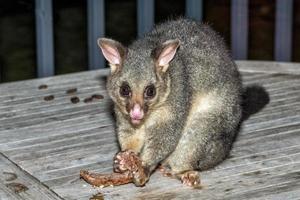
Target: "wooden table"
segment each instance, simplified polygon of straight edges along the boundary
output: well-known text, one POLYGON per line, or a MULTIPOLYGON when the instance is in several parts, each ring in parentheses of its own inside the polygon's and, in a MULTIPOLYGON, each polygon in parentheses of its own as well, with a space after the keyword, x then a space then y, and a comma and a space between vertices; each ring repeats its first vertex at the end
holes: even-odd
POLYGON ((203 189, 199 190, 187 188, 181 185, 179 181, 164 177, 158 172, 153 174, 148 184, 144 187, 138 188, 131 184, 117 187, 99 188, 92 187, 79 178, 79 169, 86 169, 98 172, 108 173, 112 171, 112 160, 114 155, 118 150, 114 128, 114 122, 111 112, 111 103, 106 93, 104 76, 108 70, 92 71, 33 80, 10 83, 0 85, 0 199, 88 199, 98 193, 103 195, 105 199, 254 199, 300 199, 300 65, 269 62, 237 62, 239 66, 247 92, 247 99, 257 104, 246 113, 255 111, 258 107, 262 108, 244 121, 229 158, 214 169, 202 173, 202 179, 203 189), (105 99, 94 99, 91 103, 83 100, 94 94, 102 94, 105 99), (78 96, 81 102, 73 103, 69 100, 74 96, 78 96), (257 87, 248 87, 253 84, 263 85, 267 93, 257 87), (66 94, 67 89, 77 88, 77 92, 73 94, 66 94), (53 100, 45 101, 44 96, 53 95, 53 100), (48 89, 37 89, 41 84, 46 84, 48 89), (270 100, 268 104, 268 95, 270 100))

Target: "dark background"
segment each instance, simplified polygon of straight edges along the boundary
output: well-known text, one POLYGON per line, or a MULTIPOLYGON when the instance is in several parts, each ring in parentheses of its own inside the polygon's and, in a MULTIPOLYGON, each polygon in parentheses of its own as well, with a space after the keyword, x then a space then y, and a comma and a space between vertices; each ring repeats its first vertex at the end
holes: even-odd
MULTIPOLYGON (((34 0, 10 0, 10 1, 0 1, 0 80, 4 82, 34 78, 36 77, 36 54, 35 31, 34 0)), ((61 74, 80 71, 87 70, 87 29, 86 0, 54 0, 53 5, 55 62, 55 74, 61 74)), ((248 59, 253 60, 273 60, 274 36, 275 24, 275 0, 250 0, 249 11, 249 44, 248 59)), ((136 38, 137 32, 136 0, 110 0, 105 2, 106 36, 120 41, 126 45, 136 38)), ((209 24, 224 37, 229 48, 230 46, 230 0, 204 0, 204 22, 209 24)), ((185 0, 155 0, 155 23, 185 15, 185 0)), ((293 35, 293 52, 292 61, 296 62, 300 62, 300 52, 299 48, 300 44, 300 1, 294 0, 293 35)))

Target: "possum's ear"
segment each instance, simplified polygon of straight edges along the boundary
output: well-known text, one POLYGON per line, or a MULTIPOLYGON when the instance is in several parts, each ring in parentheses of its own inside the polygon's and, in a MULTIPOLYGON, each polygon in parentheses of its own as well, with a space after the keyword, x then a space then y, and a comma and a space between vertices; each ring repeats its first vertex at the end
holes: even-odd
POLYGON ((103 55, 107 61, 108 61, 111 68, 111 73, 114 73, 120 70, 124 60, 127 54, 127 48, 125 47, 120 43, 114 40, 105 38, 99 38, 97 41, 99 47, 101 48, 103 55))
POLYGON ((163 43, 157 47, 152 51, 152 56, 154 59, 157 70, 159 70, 163 72, 166 72, 168 68, 169 64, 174 57, 180 44, 180 41, 177 39, 173 40, 169 40, 163 43))

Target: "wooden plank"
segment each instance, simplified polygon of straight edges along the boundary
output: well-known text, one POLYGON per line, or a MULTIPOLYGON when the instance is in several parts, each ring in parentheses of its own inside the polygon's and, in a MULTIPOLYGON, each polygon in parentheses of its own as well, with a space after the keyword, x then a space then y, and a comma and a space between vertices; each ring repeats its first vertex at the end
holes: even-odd
POLYGON ((8 96, 10 92, 15 92, 13 91, 27 88, 25 89, 34 89, 38 88, 41 84, 53 85, 57 85, 56 80, 60 84, 62 84, 70 82, 78 82, 78 80, 85 81, 91 80, 92 81, 100 81, 104 79, 110 73, 109 69, 102 69, 100 70, 94 70, 82 72, 66 74, 62 75, 57 75, 54 77, 48 77, 37 79, 22 81, 18 81, 6 83, 2 83, 0 88, 0 92, 1 96, 8 96))
POLYGON ((23 199, 21 200, 30 199, 47 199, 51 200, 58 199, 63 199, 54 192, 41 183, 36 179, 26 172, 21 169, 12 162, 6 158, 3 154, 0 153, 0 199, 23 199))
MULTIPOLYGON (((299 145, 297 140, 299 140, 300 139, 297 133, 300 129, 291 130, 287 130, 282 132, 274 131, 274 133, 270 133, 270 130, 274 130, 269 127, 266 129, 262 130, 262 129, 250 131, 245 130, 244 134, 241 134, 239 139, 237 140, 235 144, 236 150, 240 151, 241 149, 245 149, 248 147, 250 151, 252 147, 253 148, 258 148, 254 150, 256 151, 254 152, 261 152, 257 150, 259 149, 264 151, 268 151, 276 149, 282 145, 281 147, 288 146, 299 145), (294 138, 296 141, 292 141, 290 140, 294 138), (261 133, 265 130, 266 134, 261 133), (281 141, 282 140, 282 144, 279 144, 281 141)), ((292 127, 300 124, 287 124, 283 127, 292 127)), ((284 128, 282 127, 276 127, 276 129, 279 128, 284 128)))
MULTIPOLYGON (((254 162, 262 161, 270 159, 282 157, 287 157, 284 153, 281 154, 280 152, 285 152, 287 148, 291 148, 291 147, 295 148, 295 155, 299 154, 298 148, 299 146, 298 140, 299 142, 299 137, 296 131, 286 131, 277 135, 270 133, 270 129, 265 129, 268 133, 268 135, 264 136, 260 133, 264 130, 261 130, 249 133, 251 136, 247 136, 248 131, 241 134, 237 140, 234 144, 234 147, 231 152, 231 157, 240 159, 240 161, 236 160, 234 165, 235 167, 239 165, 245 165, 249 164, 249 160, 245 159, 243 162, 242 159, 248 157, 252 159, 252 157, 259 157, 254 162), (275 152, 276 154, 275 156, 271 156, 271 152, 275 152), (264 154, 266 156, 259 156, 258 155, 264 154)), ((224 168, 221 164, 219 167, 224 168)), ((291 126, 286 125, 290 128, 291 126)))
MULTIPOLYGON (((249 154, 239 155, 234 153, 220 165, 218 165, 215 169, 204 172, 201 173, 206 175, 206 179, 219 179, 218 175, 219 176, 225 177, 225 173, 228 180, 230 176, 236 175, 238 167, 240 173, 248 172, 256 168, 254 167, 263 163, 265 159, 271 161, 270 164, 277 160, 282 160, 290 162, 291 160, 287 158, 292 155, 295 155, 295 157, 299 154, 300 150, 300 145, 290 146, 286 148, 276 149, 270 150, 268 151, 258 152, 254 154, 249 154), (250 167, 247 171, 247 165, 251 164, 251 170, 250 167), (224 176, 221 176, 223 172, 224 176)), ((57 185, 56 181, 59 181, 59 185, 64 185, 68 184, 71 180, 75 181, 74 179, 78 178, 78 172, 80 168, 76 167, 72 168, 68 168, 60 170, 50 171, 52 172, 46 172, 49 176, 44 182, 51 187, 57 185), (53 175, 57 173, 64 174, 65 176, 59 175, 61 176, 53 175)), ((113 158, 110 158, 97 163, 95 163, 85 167, 99 172, 106 173, 113 169, 111 163, 113 158)))
POLYGON ((298 75, 290 76, 286 77, 282 75, 275 75, 273 76, 268 76, 268 77, 264 79, 260 78, 257 78, 250 80, 245 81, 246 84, 249 85, 253 84, 258 83, 262 85, 263 85, 269 89, 273 89, 277 87, 275 86, 280 86, 278 87, 279 89, 281 85, 288 84, 291 86, 295 86, 299 80, 300 76, 298 75))
POLYGON ((98 94, 103 96, 103 99, 108 99, 107 93, 106 92, 103 87, 102 91, 99 87, 92 87, 90 88, 85 88, 81 89, 81 91, 75 94, 66 94, 66 90, 61 91, 57 92, 53 91, 51 93, 51 90, 43 92, 39 92, 35 94, 32 95, 34 96, 25 96, 17 97, 19 96, 14 96, 13 100, 9 100, 4 101, 2 105, 0 105, 0 109, 2 112, 2 114, 5 114, 5 111, 12 111, 9 108, 13 107, 15 111, 16 111, 20 110, 18 109, 23 107, 25 108, 31 105, 33 106, 36 105, 40 105, 41 107, 49 105, 54 101, 59 105, 62 103, 66 103, 70 104, 70 98, 76 96, 82 100, 83 103, 84 99, 89 97, 93 95, 94 94, 98 94), (45 101, 44 97, 51 96, 52 94, 54 97, 53 101, 45 101))
POLYGON ((37 57, 38 77, 42 77, 55 75, 54 74, 54 51, 53 28, 52 5, 52 0, 35 0, 35 9, 36 27, 36 31, 37 57))
MULTIPOLYGON (((268 123, 274 122, 276 120, 283 120, 288 117, 284 117, 284 115, 290 115, 289 119, 291 120, 293 119, 297 119, 299 114, 299 108, 297 111, 289 110, 289 112, 284 111, 283 115, 282 113, 281 115, 280 111, 275 113, 265 114, 264 114, 260 116, 254 117, 250 117, 250 119, 248 119, 248 126, 252 127, 258 123, 256 122, 262 121, 262 119, 266 118, 266 120, 270 120, 270 122, 268 123), (272 119, 272 115, 277 115, 280 117, 273 118, 272 119)), ((286 125, 294 125, 297 123, 290 121, 288 121, 286 125)), ((263 127, 259 127, 255 128, 260 130, 263 127)), ((276 126, 276 124, 273 126, 277 127, 278 123, 276 126)), ((247 130, 249 131, 248 128, 247 130)))
POLYGON ((40 144, 45 143, 57 142, 66 138, 64 137, 68 137, 68 141, 74 138, 72 137, 83 135, 87 136, 94 133, 93 131, 113 131, 113 123, 109 120, 106 119, 102 120, 93 120, 91 123, 90 120, 82 120, 82 126, 71 125, 65 126, 59 127, 45 126, 43 130, 39 130, 39 128, 31 129, 30 132, 28 130, 24 130, 24 132, 14 131, 16 132, 10 131, 10 133, 6 135, 1 133, 0 148, 1 151, 10 151, 15 149, 31 147, 32 148, 37 145, 39 146, 40 144), (31 135, 26 137, 29 133, 31 135), (15 139, 10 139, 13 137, 15 139), (43 134, 43 136, 39 135, 43 134))
POLYGON ((59 121, 68 121, 71 119, 78 119, 78 121, 82 120, 85 117, 93 116, 100 113, 104 113, 104 116, 108 117, 109 116, 108 113, 100 110, 91 109, 89 110, 81 110, 67 114, 58 114, 52 117, 51 116, 50 114, 46 116, 39 118, 35 118, 31 120, 29 119, 22 121, 22 119, 15 123, 8 123, 4 125, 0 128, 1 132, 2 130, 17 129, 24 127, 30 127, 32 128, 36 126, 40 126, 38 125, 42 123, 45 125, 49 125, 57 123, 59 121))
POLYGON ((23 161, 36 160, 41 158, 50 157, 50 155, 57 156, 60 152, 65 153, 69 151, 74 151, 78 149, 82 148, 82 146, 86 146, 97 143, 99 144, 104 143, 110 141, 115 141, 114 134, 110 135, 107 133, 112 132, 112 128, 105 130, 97 128, 99 129, 94 129, 81 131, 68 134, 69 138, 66 137, 62 139, 55 139, 49 140, 45 139, 37 144, 22 144, 22 146, 11 148, 3 150, 4 153, 12 158, 17 161, 23 161), (99 133, 96 131, 102 131, 99 133))
MULTIPOLYGON (((270 195, 271 196, 277 195, 275 196, 280 199, 280 197, 284 196, 284 193, 286 196, 282 199, 293 199, 291 195, 289 195, 290 192, 297 191, 296 194, 299 195, 299 190, 295 189, 300 187, 298 183, 297 185, 297 175, 299 174, 299 170, 296 169, 293 166, 299 166, 299 163, 295 164, 297 165, 293 164, 292 166, 285 166, 286 167, 290 167, 295 170, 291 170, 289 169, 284 171, 288 171, 288 173, 283 173, 285 174, 280 173, 276 175, 270 177, 270 175, 268 174, 263 175, 264 171, 256 171, 252 173, 259 173, 259 175, 258 175, 261 179, 262 180, 258 182, 264 182, 262 178, 268 178, 268 183, 270 179, 272 180, 271 184, 257 184, 257 186, 251 187, 249 190, 245 189, 241 191, 236 192, 229 196, 229 197, 236 199, 240 199, 245 196, 250 198, 257 199, 258 197, 262 198, 266 198, 270 195), (282 191, 282 186, 285 186, 283 190, 282 191), (274 181, 278 181, 277 183, 274 181), (248 195, 252 195, 251 197, 248 195)), ((277 169, 278 171, 281 169, 277 169)), ((255 184, 255 182, 252 183, 255 184)))
POLYGON ((239 60, 243 60, 247 59, 248 55, 248 0, 231 0, 231 49, 233 58, 239 60))
POLYGON ((202 21, 203 17, 203 1, 201 0, 186 0, 185 14, 187 18, 189 18, 193 19, 197 21, 202 21))
POLYGON ((113 159, 112 159, 117 151, 117 150, 112 151, 110 148, 107 148, 108 152, 102 151, 99 153, 107 153, 101 157, 100 156, 101 160, 97 157, 92 158, 92 154, 87 155, 85 159, 88 161, 81 165, 80 165, 52 170, 47 171, 44 173, 41 172, 41 178, 46 185, 50 187, 56 187, 59 185, 66 188, 70 184, 74 183, 75 182, 81 182, 78 177, 78 172, 82 169, 90 170, 95 172, 102 173, 109 173, 112 171, 112 167, 113 159))
MULTIPOLYGON (((59 85, 61 86, 68 82, 73 83, 78 82, 78 80, 86 81, 91 80, 100 80, 101 77, 106 77, 109 73, 109 69, 104 69, 102 70, 90 71, 77 73, 73 73, 66 75, 61 75, 53 77, 49 77, 35 80, 19 81, 14 82, 10 83, 2 83, 0 89, 0 96, 9 96, 8 91, 11 92, 24 90, 24 88, 28 89, 36 89, 39 85, 43 84, 47 84, 51 87, 53 85, 59 85)), ((263 73, 274 74, 278 73, 283 74, 300 74, 300 63, 290 63, 267 61, 236 61, 237 66, 242 73, 248 73, 246 74, 255 73, 263 73)))
POLYGON ((275 58, 276 61, 291 61, 292 55, 292 36, 293 14, 293 0, 276 0, 276 13, 275 34, 275 46, 274 50, 275 58))
MULTIPOLYGON (((37 156, 37 160, 33 158, 37 155, 31 155, 30 150, 26 156, 26 153, 18 154, 17 153, 19 149, 23 152, 27 152, 28 147, 24 148, 19 148, 12 151, 5 152, 11 157, 21 163, 22 163, 22 166, 27 167, 30 165, 31 170, 33 170, 36 176, 41 173, 44 177, 48 170, 52 171, 58 169, 60 170, 62 168, 53 168, 58 164, 53 164, 53 160, 59 157, 63 158, 68 155, 72 157, 80 151, 87 152, 87 149, 93 149, 89 152, 95 151, 89 157, 96 154, 94 153, 98 152, 97 148, 93 147, 93 145, 86 144, 83 143, 78 146, 81 150, 77 149, 79 150, 68 148, 75 152, 66 154, 64 154, 68 152, 63 151, 59 154, 51 153, 51 148, 46 147, 52 145, 55 152, 58 147, 59 149, 59 144, 57 143, 58 146, 54 146, 51 144, 47 145, 43 151, 42 147, 35 146, 35 149, 31 149, 32 152, 37 152, 48 156, 38 157, 37 156), (46 164, 44 169, 39 169, 41 168, 35 164, 41 159, 48 161, 42 165, 46 164), (32 157, 32 159, 28 159, 28 155, 32 157), (88 146, 87 145, 91 147, 84 148, 88 146), (15 151, 15 153, 12 152, 15 151)), ((245 145, 249 149, 255 148, 259 143, 259 146, 263 148, 266 139, 253 136, 253 138, 247 140, 247 143, 236 143, 235 148, 245 148, 245 145)), ((278 135, 274 134, 269 136, 270 141, 276 141, 279 137, 283 142, 290 140, 290 138, 294 138, 295 140, 300 137, 293 137, 293 135, 298 136, 296 131, 293 133, 289 133, 282 135, 278 135), (272 136, 274 139, 270 140, 272 136)), ((273 154, 274 159, 281 158, 280 162, 283 163, 282 158, 288 161, 291 159, 285 159, 285 158, 288 154, 289 156, 293 154, 300 153, 300 149, 296 148, 291 150, 293 151, 287 150, 286 154, 280 153, 273 154)), ((104 146, 97 155, 101 154, 103 155, 98 157, 93 161, 96 162, 98 158, 99 163, 103 158, 103 156, 107 156, 108 152, 104 153, 104 146)), ((266 145, 272 150, 279 150, 276 147, 276 143, 272 145, 266 145)), ((234 155, 235 162, 242 163, 245 158, 241 158, 240 161, 237 161, 238 156, 234 155)), ((93 139, 93 143, 98 143, 99 145, 108 143, 106 142, 101 142, 101 139, 97 142, 93 139)), ((246 167, 242 169, 250 169, 249 162, 242 164, 246 167)), ((264 148, 264 151, 256 151, 261 154, 265 152, 267 148, 264 148)), ((265 157, 270 161, 271 157, 266 155, 265 157)), ((82 158, 81 161, 86 160, 86 158, 82 158)), ((75 166, 73 162, 72 167, 75 166)), ((273 165, 275 163, 272 161, 273 165)), ((238 166, 242 166, 241 164, 238 166)), ((226 173, 227 175, 230 173, 226 173)), ((266 165, 266 163, 263 164, 266 165)))
MULTIPOLYGON (((88 132, 92 129, 104 127, 109 130, 113 125, 111 121, 106 119, 102 120, 92 120, 87 117, 80 120, 70 120, 63 122, 59 123, 45 124, 41 126, 21 128, 17 130, 5 131, 1 132, 1 139, 0 150, 3 151, 13 149, 13 148, 24 147, 36 142, 39 144, 39 141, 50 140, 54 137, 55 138, 61 138, 58 136, 62 135, 65 137, 69 137, 84 132, 84 131, 88 132), (73 125, 77 123, 82 126, 77 125, 73 125), (76 130, 76 132, 73 131, 76 130)), ((99 115, 96 115, 95 119, 101 119, 99 115)), ((109 136, 104 136, 107 137, 109 136)))
POLYGON ((277 105, 273 110, 272 106, 268 106, 264 108, 264 112, 260 112, 256 113, 253 115, 248 119, 251 124, 251 120, 256 120, 254 119, 262 118, 270 116, 276 116, 273 118, 279 118, 289 116, 293 116, 298 114, 300 107, 299 109, 300 102, 293 102, 288 105, 287 105, 280 103, 283 105, 277 105), (294 107, 294 109, 290 109, 293 107, 294 107))
POLYGON ((37 85, 35 88, 27 88, 27 92, 23 90, 21 89, 17 89, 13 91, 12 91, 6 95, 0 96, 0 99, 2 103, 1 108, 3 108, 3 105, 7 103, 7 105, 14 103, 13 105, 15 105, 19 102, 24 100, 28 100, 29 101, 33 99, 37 100, 38 98, 46 96, 55 94, 58 98, 65 97, 69 97, 73 95, 82 95, 94 92, 95 93, 104 92, 105 88, 104 84, 98 84, 101 82, 95 81, 90 81, 86 80, 85 83, 67 82, 68 83, 59 84, 55 83, 55 84, 48 85, 48 89, 40 90, 39 90, 37 85), (77 91, 69 94, 67 94, 67 90, 72 89, 74 88, 78 90, 77 91), (25 95, 30 91, 31 95, 25 95))
POLYGON ((297 119, 299 122, 300 118, 300 115, 291 117, 276 119, 268 121, 269 122, 263 121, 261 121, 261 119, 251 123, 245 124, 243 128, 246 130, 244 131, 251 131, 263 129, 266 129, 272 126, 278 126, 278 124, 284 124, 289 125, 296 124, 297 119))
POLYGON ((269 74, 261 73, 249 73, 253 75, 247 75, 247 73, 243 72, 241 73, 242 77, 242 80, 244 84, 248 84, 248 81, 254 80, 257 79, 255 80, 260 80, 270 76, 269 74))
MULTIPOLYGON (((250 139, 254 139, 262 137, 272 137, 277 135, 278 133, 278 137, 287 136, 289 135, 287 134, 296 134, 296 132, 300 130, 300 123, 296 123, 292 124, 283 124, 279 126, 269 127, 266 129, 260 129, 252 131, 246 131, 242 130, 238 136, 240 142, 243 141, 250 139)), ((238 141, 236 144, 239 143, 238 141)), ((273 139, 275 138, 270 138, 273 139)))
MULTIPOLYGON (((97 71, 74 73, 68 75, 64 75, 56 76, 54 82, 52 77, 29 81, 19 81, 11 83, 2 83, 0 89, 0 98, 3 96, 12 97, 11 93, 14 94, 24 90, 24 88, 29 89, 36 89, 39 85, 44 84, 48 84, 50 89, 53 86, 58 86, 64 88, 65 83, 71 83, 65 86, 66 88, 69 87, 76 86, 75 83, 78 83, 78 80, 87 81, 92 80, 93 74, 96 73, 96 77, 95 81, 100 80, 100 76, 106 76, 109 74, 109 70, 97 70, 97 71)), ((236 61, 239 69, 242 73, 265 73, 272 74, 276 73, 287 74, 300 74, 300 63, 286 63, 263 61, 236 61)))
MULTIPOLYGON (((120 198, 125 199, 171 199, 175 198, 182 199, 199 199, 199 197, 207 199, 222 199, 233 194, 237 191, 241 191, 244 192, 249 190, 249 186, 252 189, 257 189, 270 186, 276 184, 285 182, 294 176, 289 183, 291 184, 295 184, 296 175, 298 171, 299 163, 295 163, 287 166, 285 165, 272 168, 267 168, 259 170, 246 172, 242 174, 238 174, 223 181, 223 173, 220 173, 218 178, 214 177, 210 180, 209 175, 214 173, 214 171, 207 171, 207 174, 202 174, 203 190, 191 190, 188 188, 182 186, 179 181, 165 177, 162 177, 159 173, 155 173, 150 180, 147 187, 141 188, 134 187, 132 184, 128 185, 120 186, 116 188, 112 188, 110 187, 102 189, 92 189, 92 194, 93 193, 101 192, 108 199, 120 198), (282 171, 288 167, 289 173, 283 174, 278 174, 278 171, 282 171)), ((79 191, 77 194, 79 199, 88 199, 88 193, 83 191, 91 190, 88 186, 80 184, 80 180, 73 183, 73 188, 56 187, 52 187, 59 193, 71 195, 75 193, 75 191, 79 191)), ((275 190, 271 190, 270 193, 277 191, 275 190)), ((296 190, 292 186, 292 189, 296 190)))
MULTIPOLYGON (((5 115, 7 111, 10 112, 12 111, 12 107, 15 111, 19 111, 19 109, 24 108, 31 108, 28 106, 38 106, 42 107, 49 106, 54 102, 57 103, 58 106, 63 103, 67 103, 70 105, 71 101, 70 100, 71 97, 75 97, 76 96, 82 100, 82 102, 83 102, 85 98, 91 97, 94 94, 102 95, 104 99, 99 99, 98 102, 100 102, 104 100, 109 98, 104 88, 95 87, 91 87, 89 88, 80 88, 80 91, 77 92, 73 94, 66 94, 66 88, 62 91, 58 91, 52 90, 37 92, 38 93, 33 92, 33 96, 27 96, 25 95, 21 96, 17 96, 17 95, 12 98, 5 100, 1 105, 0 103, 0 108, 1 112, 5 115), (45 98, 46 97, 51 95, 53 95, 54 99, 46 101, 45 98)), ((82 103, 80 103, 76 105, 80 105, 82 103)))
POLYGON ((44 98, 47 95, 40 97, 35 98, 39 101, 36 101, 24 103, 24 105, 20 104, 12 105, 11 106, 7 105, 3 107, 0 109, 2 113, 0 116, 0 120, 9 119, 10 117, 10 119, 17 116, 18 114, 18 117, 23 116, 27 116, 32 114, 36 114, 47 111, 52 111, 65 109, 69 107, 74 107, 88 108, 88 106, 96 104, 103 106, 102 102, 107 102, 108 98, 109 99, 106 95, 103 99, 96 100, 94 99, 90 102, 86 102, 92 95, 97 94, 104 94, 102 93, 98 93, 92 92, 95 90, 93 90, 88 93, 58 97, 58 95, 54 95, 55 99, 49 102, 44 100, 44 98), (72 98, 74 98, 77 97, 79 102, 73 102, 72 104, 72 98))
POLYGON ((243 72, 252 72, 256 73, 259 72, 271 74, 277 73, 288 74, 295 74, 299 75, 300 73, 300 64, 298 63, 286 63, 282 62, 264 61, 236 61, 237 64, 240 71, 243 72))
POLYGON ((142 37, 144 34, 148 32, 153 28, 154 24, 154 0, 137 0, 137 21, 138 37, 142 37))
POLYGON ((88 26, 88 65, 90 70, 95 69, 104 68, 105 66, 105 62, 104 58, 100 52, 97 43, 97 39, 101 37, 104 37, 105 31, 105 13, 104 0, 88 0, 87 3, 88 26))
POLYGON ((114 154, 117 152, 117 146, 115 143, 115 139, 114 135, 111 135, 110 138, 106 138, 102 137, 102 139, 97 138, 93 141, 89 139, 87 142, 83 142, 73 146, 70 145, 70 148, 66 147, 61 147, 65 149, 58 150, 52 149, 42 152, 35 157, 28 154, 24 154, 28 157, 22 158, 21 156, 13 154, 10 155, 9 153, 6 155, 12 156, 12 160, 13 159, 25 168, 31 173, 40 179, 41 179, 45 176, 47 171, 52 171, 67 168, 75 167, 80 166, 84 166, 87 164, 100 162, 104 159, 108 158, 107 156, 112 159, 114 154))
MULTIPOLYGON (((53 115, 53 118, 57 116, 63 116, 65 112, 65 114, 71 114, 84 111, 88 111, 94 109, 96 109, 97 107, 94 103, 98 103, 98 107, 97 111, 100 113, 102 109, 104 112, 106 108, 107 110, 107 105, 109 105, 109 101, 108 103, 107 100, 98 101, 94 100, 94 102, 88 103, 80 102, 76 104, 74 104, 69 101, 68 105, 64 106, 66 107, 62 109, 56 109, 54 105, 53 108, 55 109, 51 109, 47 110, 46 108, 46 112, 35 112, 29 113, 29 114, 25 112, 24 115, 11 116, 0 120, 1 124, 10 124, 11 121, 18 122, 23 121, 28 121, 33 120, 40 117, 44 117, 46 118, 52 115, 53 115), (102 107, 103 109, 100 108, 102 107)), ((54 99, 52 103, 53 104, 55 105, 54 99)), ((40 99, 40 101, 45 101, 42 99, 40 99)))
POLYGON ((8 150, 20 146, 26 146, 31 142, 43 140, 48 139, 49 141, 52 137, 59 138, 60 135, 64 135, 67 136, 75 134, 74 129, 78 132, 84 131, 88 131, 91 129, 103 127, 113 126, 111 120, 104 119, 100 120, 102 115, 96 115, 92 119, 91 117, 87 117, 75 120, 74 119, 66 121, 61 122, 45 124, 38 126, 28 128, 28 127, 18 129, 14 131, 12 130, 1 131, 0 150, 8 150))
MULTIPOLYGON (((295 107, 295 109, 286 109, 288 110, 284 109, 287 108, 286 106, 282 107, 282 106, 275 108, 277 109, 272 109, 271 105, 268 110, 266 108, 263 113, 256 114, 250 117, 249 121, 251 122, 251 120, 261 118, 261 119, 265 117, 267 118, 265 119, 272 118, 272 116, 275 116, 284 117, 288 115, 291 116, 298 115, 296 114, 300 113, 300 103, 297 103, 295 107)), ((294 103, 293 105, 295 105, 294 103)))
POLYGON ((244 195, 251 199, 251 194, 255 199, 265 198, 279 198, 284 197, 291 198, 299 196, 298 183, 298 178, 300 162, 300 137, 298 133, 300 129, 300 116, 297 109, 300 86, 298 75, 291 75, 283 69, 286 64, 275 66, 274 72, 270 73, 274 63, 259 63, 265 66, 265 72, 250 71, 250 62, 237 62, 242 64, 242 74, 246 76, 245 85, 256 83, 265 87, 270 97, 270 102, 266 107, 243 123, 241 130, 231 152, 230 158, 215 168, 201 173, 203 190, 191 190, 183 186, 178 180, 162 177, 160 173, 155 171, 146 187, 140 188, 130 184, 118 187, 94 188, 79 179, 78 173, 80 169, 87 169, 99 172, 108 173, 112 171, 112 162, 114 154, 119 150, 114 131, 114 123, 108 107, 109 101, 103 85, 103 81, 97 82, 96 78, 102 70, 96 72, 87 72, 44 79, 7 84, 0 86, 1 95, 5 101, 0 103, 0 107, 6 104, 4 108, 5 113, 0 120, 0 151, 63 198, 68 199, 88 199, 98 192, 104 193, 104 199, 147 199, 160 198, 197 199, 201 198, 210 199, 240 199, 244 195), (71 86, 75 81, 82 90, 82 97, 95 90, 99 90, 105 94, 105 100, 91 104, 72 104, 65 102, 69 99, 62 84, 71 86), (35 87, 42 83, 48 83, 53 89, 46 92, 58 95, 57 100, 46 106, 38 97, 42 97, 35 87), (9 100, 9 91, 20 87, 25 91, 30 91, 28 97, 19 88, 20 96, 15 92, 16 99, 9 100), (8 115, 10 108, 14 115, 8 115))
MULTIPOLYGON (((291 146, 283 148, 277 149, 273 149, 265 151, 252 153, 247 152, 240 146, 238 146, 242 148, 238 151, 233 152, 230 154, 230 158, 226 160, 220 165, 215 168, 213 172, 218 171, 221 173, 227 170, 233 172, 229 175, 234 175, 234 169, 239 168, 245 170, 248 164, 249 165, 250 164, 254 166, 258 164, 261 165, 266 160, 270 160, 274 163, 274 160, 283 160, 283 158, 286 162, 288 160, 290 155, 298 155, 299 153, 299 145, 294 145, 296 146, 291 146), (244 151, 243 155, 241 152, 244 151)), ((213 173, 211 176, 215 176, 213 173)), ((249 170, 250 172, 250 167, 249 170)), ((217 176, 218 172, 216 175, 217 176)), ((212 178, 214 177, 209 177, 212 178)))
POLYGON ((274 92, 272 95, 272 96, 275 100, 273 101, 280 99, 280 97, 285 97, 289 96, 287 97, 292 97, 296 95, 297 97, 297 94, 293 93, 296 91, 290 90, 292 91, 288 90, 284 90, 286 91, 282 91, 279 93, 274 92))

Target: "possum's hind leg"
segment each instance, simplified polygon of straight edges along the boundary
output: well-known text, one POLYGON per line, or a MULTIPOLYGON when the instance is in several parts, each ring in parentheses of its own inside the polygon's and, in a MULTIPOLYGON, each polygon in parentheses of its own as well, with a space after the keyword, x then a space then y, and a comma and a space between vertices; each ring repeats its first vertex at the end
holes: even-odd
POLYGON ((187 137, 194 142, 190 142, 187 140, 180 142, 179 143, 175 151, 169 156, 165 162, 168 164, 171 169, 172 174, 173 174, 185 185, 190 186, 196 188, 201 188, 200 182, 200 171, 208 169, 214 166, 223 161, 230 149, 219 140, 215 141, 211 141, 207 138, 205 138, 201 141, 196 142, 194 137, 187 137))
POLYGON ((198 170, 199 171, 205 170, 215 166, 224 160, 229 152, 230 148, 229 144, 224 146, 223 140, 219 139, 215 140, 209 137, 202 138, 202 140, 195 141, 195 137, 191 136, 194 133, 189 133, 190 137, 189 137, 182 141, 180 141, 175 151, 167 158, 166 162, 170 167, 173 174, 178 174, 183 182, 185 178, 180 177, 186 172, 198 170))
POLYGON ((235 104, 228 104, 225 106, 219 106, 224 104, 222 101, 218 102, 217 96, 196 96, 190 109, 189 115, 184 130, 175 150, 164 162, 169 165, 173 172, 178 174, 182 174, 185 172, 197 170, 205 170, 215 166, 226 158, 229 152, 235 132, 240 116, 239 106, 235 104))

